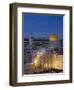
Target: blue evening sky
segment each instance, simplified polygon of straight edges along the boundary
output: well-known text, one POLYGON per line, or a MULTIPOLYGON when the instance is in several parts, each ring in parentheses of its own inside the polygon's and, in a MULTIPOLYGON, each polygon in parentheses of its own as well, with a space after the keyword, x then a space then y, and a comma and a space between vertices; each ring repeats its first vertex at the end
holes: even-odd
POLYGON ((48 37, 52 34, 57 34, 59 37, 60 38, 62 39, 63 37, 63 16, 61 15, 50 15, 36 14, 29 13, 27 14, 23 14, 23 25, 24 33, 24 37, 29 37, 30 33, 32 33, 34 37, 37 37, 35 38, 40 37, 40 38, 43 37, 48 37))

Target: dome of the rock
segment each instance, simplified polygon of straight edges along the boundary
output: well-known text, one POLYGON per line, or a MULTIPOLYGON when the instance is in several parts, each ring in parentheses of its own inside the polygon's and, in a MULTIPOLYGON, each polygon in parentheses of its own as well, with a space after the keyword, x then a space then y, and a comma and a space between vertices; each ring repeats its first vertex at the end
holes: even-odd
POLYGON ((49 40, 55 42, 53 41, 58 41, 59 37, 55 34, 51 34, 53 35, 50 35, 49 40))

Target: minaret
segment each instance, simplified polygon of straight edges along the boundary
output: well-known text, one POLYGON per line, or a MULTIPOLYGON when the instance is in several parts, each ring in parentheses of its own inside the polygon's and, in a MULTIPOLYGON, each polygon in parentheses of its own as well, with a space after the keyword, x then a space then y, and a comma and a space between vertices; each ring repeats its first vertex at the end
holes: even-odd
POLYGON ((29 46, 31 58, 31 62, 32 61, 32 57, 33 51, 33 35, 34 34, 30 33, 29 40, 29 46))

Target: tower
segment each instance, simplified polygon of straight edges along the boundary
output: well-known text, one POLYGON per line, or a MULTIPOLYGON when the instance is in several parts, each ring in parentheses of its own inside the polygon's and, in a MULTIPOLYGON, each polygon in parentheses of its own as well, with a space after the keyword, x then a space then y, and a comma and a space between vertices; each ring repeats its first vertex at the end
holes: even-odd
POLYGON ((32 61, 32 57, 33 51, 33 35, 34 34, 30 33, 29 38, 29 44, 30 56, 31 61, 32 61))

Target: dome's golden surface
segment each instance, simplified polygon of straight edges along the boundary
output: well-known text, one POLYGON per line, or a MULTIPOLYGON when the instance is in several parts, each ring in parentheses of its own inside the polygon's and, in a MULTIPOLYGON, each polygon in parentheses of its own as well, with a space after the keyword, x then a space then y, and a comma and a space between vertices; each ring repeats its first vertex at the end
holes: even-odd
POLYGON ((55 34, 51 34, 53 35, 50 35, 49 40, 55 42, 53 41, 58 41, 59 37, 55 34))

